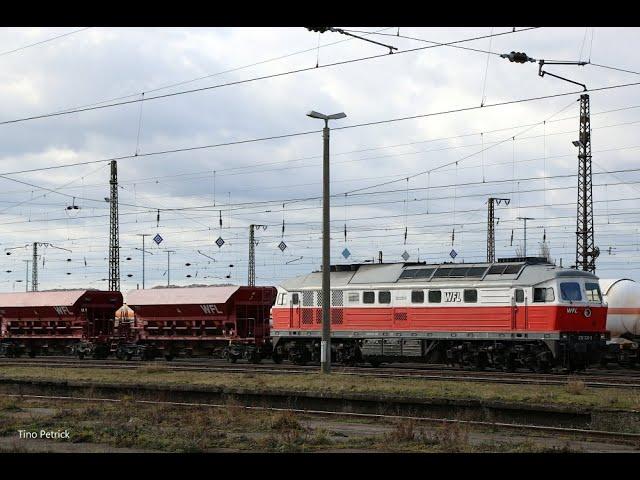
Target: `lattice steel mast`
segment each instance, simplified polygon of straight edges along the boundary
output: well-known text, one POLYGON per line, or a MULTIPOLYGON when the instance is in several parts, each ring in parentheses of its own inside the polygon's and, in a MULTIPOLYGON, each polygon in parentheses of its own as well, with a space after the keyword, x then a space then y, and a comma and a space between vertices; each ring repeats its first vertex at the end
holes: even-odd
POLYGON ((593 216, 592 177, 592 165, 590 127, 590 108, 589 95, 583 93, 580 97, 580 111, 579 140, 573 144, 579 147, 578 162, 578 187, 577 210, 577 226, 576 233, 577 237, 576 252, 576 268, 595 273, 595 260, 599 253, 599 249, 595 246, 593 216))
POLYGON ((504 201, 506 206, 510 203, 510 199, 502 198, 498 198, 490 197, 488 200, 488 209, 487 232, 487 262, 491 263, 495 262, 495 217, 494 213, 495 209, 494 202, 499 205, 504 201))
POLYGON ((249 250, 248 273, 248 286, 255 286, 255 244, 256 246, 254 231, 255 228, 262 228, 266 230, 267 225, 250 224, 249 239, 249 250))
POLYGON ((119 228, 118 205, 117 163, 114 159, 111 163, 110 190, 110 196, 109 200, 110 206, 110 226, 109 249, 109 268, 108 287, 109 291, 120 291, 120 275, 119 252, 119 228))
POLYGON ((38 264, 37 262, 38 254, 37 250, 38 242, 34 242, 33 245, 32 268, 32 291, 37 292, 38 290, 38 264))

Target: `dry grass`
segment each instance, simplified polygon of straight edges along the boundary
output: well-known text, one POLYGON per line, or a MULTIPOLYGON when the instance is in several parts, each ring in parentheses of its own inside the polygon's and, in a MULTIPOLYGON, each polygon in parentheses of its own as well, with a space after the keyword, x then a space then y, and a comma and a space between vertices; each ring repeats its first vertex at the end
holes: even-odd
POLYGON ((580 395, 584 394, 586 388, 585 383, 581 380, 571 380, 567 383, 566 390, 567 392, 573 395, 580 395))
POLYGON ((204 372, 162 371, 167 368, 159 365, 148 365, 133 371, 108 368, 74 369, 68 368, 44 369, 25 366, 3 368, 0 372, 0 378, 22 380, 57 380, 88 385, 98 385, 107 383, 133 387, 144 385, 161 387, 165 386, 196 387, 230 391, 239 390, 253 390, 283 394, 289 393, 308 392, 332 395, 365 394, 383 398, 387 396, 422 399, 473 399, 481 401, 498 401, 539 405, 558 405, 600 408, 611 408, 640 410, 640 395, 630 389, 603 388, 593 389, 582 388, 579 394, 573 393, 581 388, 567 385, 526 385, 482 384, 460 381, 441 381, 417 379, 367 378, 365 382, 358 376, 333 375, 328 378, 317 373, 301 374, 264 375, 257 373, 252 376, 234 373, 204 372))
POLYGON ((468 427, 462 424, 450 422, 444 422, 440 425, 432 428, 426 427, 417 428, 415 420, 409 419, 396 423, 393 430, 383 438, 390 444, 394 445, 410 443, 415 443, 419 445, 436 447, 438 450, 446 452, 461 452, 470 450, 468 427))
POLYGON ((166 365, 154 364, 150 364, 146 365, 143 365, 137 368, 135 373, 142 374, 153 374, 164 373, 162 374, 168 373, 171 371, 166 365))

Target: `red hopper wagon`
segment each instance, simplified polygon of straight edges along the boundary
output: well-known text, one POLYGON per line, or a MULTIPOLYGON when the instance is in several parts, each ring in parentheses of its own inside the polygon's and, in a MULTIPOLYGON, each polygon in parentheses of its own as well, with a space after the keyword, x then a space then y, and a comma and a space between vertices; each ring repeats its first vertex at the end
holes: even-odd
POLYGON ((276 289, 272 287, 221 286, 185 288, 167 288, 129 291, 126 295, 126 303, 135 313, 134 329, 138 340, 136 345, 123 346, 116 355, 120 358, 130 358, 137 354, 149 360, 163 354, 168 360, 181 353, 189 355, 205 354, 224 357, 233 362, 240 358, 256 362, 272 353, 269 335, 270 309, 275 299, 276 289))
POLYGON ((74 353, 81 357, 92 355, 97 358, 105 358, 117 340, 114 329, 115 311, 122 306, 123 301, 121 292, 90 290, 69 290, 67 291, 50 291, 0 294, 0 353, 9 356, 19 356, 26 352, 32 357, 40 353, 74 353))

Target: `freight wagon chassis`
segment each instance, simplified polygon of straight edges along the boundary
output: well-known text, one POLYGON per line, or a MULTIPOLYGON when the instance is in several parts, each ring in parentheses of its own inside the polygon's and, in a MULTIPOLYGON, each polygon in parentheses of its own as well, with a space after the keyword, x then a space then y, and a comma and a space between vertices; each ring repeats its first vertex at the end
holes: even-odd
POLYGON ((179 356, 191 357, 195 354, 203 353, 214 358, 224 359, 231 363, 235 363, 239 360, 244 360, 254 363, 260 363, 261 359, 272 357, 271 344, 267 342, 261 345, 256 345, 252 340, 223 340, 202 342, 176 341, 144 341, 140 343, 125 343, 118 345, 115 353, 117 358, 130 360, 135 357, 144 360, 153 360, 159 357, 164 357, 168 362, 179 356))
POLYGON ((23 339, 17 339, 13 339, 0 342, 0 356, 11 357, 17 358, 23 355, 27 355, 32 358, 40 355, 45 356, 54 354, 78 356, 80 359, 90 356, 97 359, 105 359, 109 354, 109 345, 98 342, 83 341, 79 339, 35 339, 31 338, 23 339))

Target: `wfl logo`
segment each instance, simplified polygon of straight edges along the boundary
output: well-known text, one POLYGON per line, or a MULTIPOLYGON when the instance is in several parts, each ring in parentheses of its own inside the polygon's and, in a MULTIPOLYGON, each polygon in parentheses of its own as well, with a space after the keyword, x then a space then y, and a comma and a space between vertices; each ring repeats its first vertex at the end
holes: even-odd
POLYGON ((208 304, 204 305, 200 305, 200 307, 203 311, 204 313, 208 315, 215 314, 222 314, 222 311, 218 309, 218 307, 214 304, 208 304))
POLYGON ((55 306, 54 308, 57 314, 60 315, 71 315, 72 313, 67 306, 55 306))
POLYGON ((569 308, 568 306, 567 311, 567 313, 571 313, 573 314, 577 313, 577 309, 575 307, 569 308))
POLYGON ((462 301, 461 297, 460 292, 446 291, 444 292, 445 302, 460 302, 462 301))

